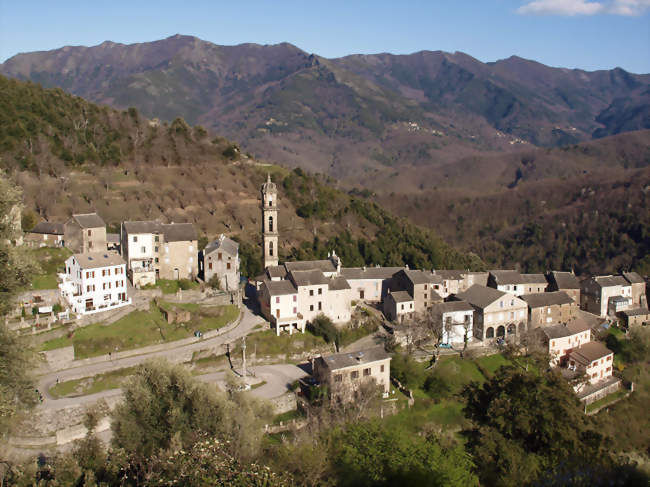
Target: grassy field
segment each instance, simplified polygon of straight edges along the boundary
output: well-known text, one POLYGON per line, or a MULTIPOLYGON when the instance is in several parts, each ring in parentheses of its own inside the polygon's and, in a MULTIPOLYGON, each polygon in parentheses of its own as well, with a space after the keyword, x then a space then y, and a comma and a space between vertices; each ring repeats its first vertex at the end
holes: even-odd
MULTIPOLYGON (((267 330, 252 334, 247 337, 247 353, 252 353, 256 352, 258 358, 262 356, 275 356, 287 354, 293 354, 315 349, 331 349, 331 346, 327 344, 322 337, 314 335, 307 331, 304 333, 296 333, 292 335, 282 334, 277 337, 274 330, 267 330)), ((241 355, 241 346, 239 343, 231 353, 241 355)))
POLYGON ((186 280, 180 281, 174 280, 157 279, 155 286, 161 289, 164 294, 175 294, 179 289, 183 288, 187 290, 190 289, 194 289, 199 287, 199 284, 197 282, 186 280))
POLYGON ((152 305, 149 311, 134 311, 111 325, 95 324, 76 330, 72 337, 62 337, 44 343, 40 350, 49 350, 66 346, 73 345, 76 359, 86 358, 113 352, 139 348, 149 345, 178 340, 192 336, 195 330, 199 330, 204 332, 222 327, 229 322, 237 318, 239 309, 233 305, 212 308, 209 315, 193 317, 189 323, 183 325, 177 324, 168 324, 159 309, 152 305))
POLYGON ((65 261, 72 253, 68 248, 52 248, 42 247, 44 248, 31 249, 30 252, 35 261, 40 265, 41 272, 33 277, 32 282, 32 288, 36 290, 47 289, 53 289, 57 288, 57 281, 56 274, 63 271, 65 261))
POLYGON ((501 354, 494 354, 480 357, 475 360, 483 369, 492 374, 498 370, 502 366, 506 365, 510 365, 513 363, 507 359, 501 354))
POLYGON ((62 382, 50 388, 49 392, 54 398, 71 397, 93 394, 107 390, 119 388, 126 379, 134 373, 136 367, 130 367, 109 372, 91 377, 62 382))

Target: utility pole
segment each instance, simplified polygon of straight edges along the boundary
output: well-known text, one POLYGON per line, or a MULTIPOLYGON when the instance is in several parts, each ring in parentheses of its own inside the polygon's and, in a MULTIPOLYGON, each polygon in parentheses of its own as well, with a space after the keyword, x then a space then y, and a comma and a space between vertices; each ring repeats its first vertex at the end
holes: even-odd
POLYGON ((245 335, 242 339, 242 349, 243 359, 242 372, 242 376, 245 378, 247 374, 246 369, 246 339, 245 335))

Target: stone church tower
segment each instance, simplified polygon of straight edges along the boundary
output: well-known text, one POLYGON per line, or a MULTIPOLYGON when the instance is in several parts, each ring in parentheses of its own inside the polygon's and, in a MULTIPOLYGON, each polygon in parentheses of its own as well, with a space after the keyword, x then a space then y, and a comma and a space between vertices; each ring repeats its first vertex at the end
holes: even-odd
POLYGON ((278 224, 277 215, 278 211, 277 204, 277 189, 276 184, 272 182, 269 174, 266 181, 262 186, 261 190, 262 196, 262 223, 263 245, 263 252, 264 268, 278 265, 278 255, 279 251, 278 244, 278 224))

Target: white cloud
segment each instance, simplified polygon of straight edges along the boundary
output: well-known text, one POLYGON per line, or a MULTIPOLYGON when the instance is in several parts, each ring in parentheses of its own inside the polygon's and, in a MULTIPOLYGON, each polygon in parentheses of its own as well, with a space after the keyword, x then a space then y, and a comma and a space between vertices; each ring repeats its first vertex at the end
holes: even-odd
POLYGON ((593 15, 602 12, 604 7, 600 2, 590 2, 583 0, 535 0, 517 9, 517 12, 521 14, 542 15, 561 15, 565 16, 588 15, 593 15))
POLYGON ((607 10, 609 13, 628 16, 637 16, 642 14, 650 8, 650 0, 614 0, 607 10))
POLYGON ((579 0, 533 0, 517 9, 517 13, 525 15, 547 15, 574 16, 604 14, 632 16, 636 16, 641 15, 650 9, 650 0, 607 0, 601 1, 579 0))

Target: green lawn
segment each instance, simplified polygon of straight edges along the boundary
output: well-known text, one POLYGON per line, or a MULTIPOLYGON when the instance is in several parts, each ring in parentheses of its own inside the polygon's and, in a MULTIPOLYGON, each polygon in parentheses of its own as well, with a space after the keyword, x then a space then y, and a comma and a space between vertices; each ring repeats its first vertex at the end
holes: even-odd
POLYGON ((42 345, 41 350, 49 350, 66 346, 73 345, 75 350, 75 358, 80 359, 105 354, 111 352, 140 348, 148 345, 178 340, 192 336, 195 330, 199 330, 204 332, 221 327, 238 317, 238 308, 233 305, 221 307, 214 307, 209 316, 199 316, 193 317, 191 322, 184 325, 174 324, 168 324, 163 318, 161 311, 156 306, 152 305, 149 311, 135 311, 109 326, 98 323, 76 330, 71 338, 64 337, 48 341, 42 345))
POLYGON ((135 367, 120 369, 91 377, 62 382, 50 388, 49 392, 54 398, 67 397, 75 397, 85 395, 93 394, 107 390, 119 388, 127 378, 134 374, 135 367))
POLYGON ((194 289, 200 286, 198 283, 194 281, 184 280, 180 281, 176 280, 157 279, 155 286, 161 289, 164 294, 175 294, 178 290, 182 288, 186 289, 194 289))
POLYGON ((495 373, 501 366, 513 364, 501 354, 494 354, 480 357, 475 360, 483 369, 490 373, 495 373))
POLYGON ((441 378, 450 386, 452 395, 460 392, 464 386, 468 384, 472 381, 476 381, 481 383, 485 381, 485 378, 473 361, 464 359, 457 356, 442 357, 439 364, 433 369, 433 373, 441 378))
MULTIPOLYGON (((294 333, 293 335, 283 334, 277 337, 274 330, 267 330, 249 335, 246 340, 247 346, 247 353, 252 353, 256 352, 258 357, 263 356, 274 356, 288 354, 298 353, 316 348, 327 348, 328 346, 322 337, 314 335, 307 331, 304 333, 294 333)), ((241 340, 239 340, 237 345, 231 353, 241 355, 241 340)))
POLYGON ((56 274, 63 271, 65 261, 72 253, 68 248, 52 248, 42 247, 44 248, 31 249, 29 251, 36 262, 39 264, 41 272, 34 276, 32 280, 32 289, 38 290, 45 289, 53 289, 57 288, 57 281, 56 274))
POLYGON ((619 399, 624 396, 628 392, 625 390, 619 390, 602 398, 588 405, 586 409, 588 413, 589 412, 593 411, 605 405, 615 401, 619 399))

